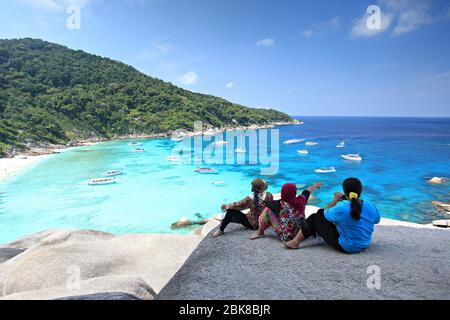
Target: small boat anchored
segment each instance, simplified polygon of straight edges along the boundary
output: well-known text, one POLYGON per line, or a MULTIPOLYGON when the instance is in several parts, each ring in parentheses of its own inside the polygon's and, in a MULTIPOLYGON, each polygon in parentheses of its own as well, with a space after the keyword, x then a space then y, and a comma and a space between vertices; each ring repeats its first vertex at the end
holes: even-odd
POLYGON ((143 144, 140 142, 130 142, 128 145, 133 147, 140 146, 143 144))
POLYGON ((297 152, 298 154, 307 155, 309 154, 309 151, 307 150, 298 150, 297 152))
POLYGON ((287 140, 282 143, 286 145, 292 144, 299 143, 304 141, 304 139, 289 139, 291 140, 287 140))
POLYGON ((342 142, 335 147, 337 148, 345 148, 345 142, 342 142))
POLYGON ((143 148, 136 148, 131 151, 139 153, 145 152, 145 149, 143 148))
POLYGON ((118 176, 123 174, 121 170, 110 170, 112 171, 108 171, 106 174, 107 177, 113 177, 118 176))
POLYGON ((220 141, 217 141, 213 144, 218 145, 227 145, 228 143, 229 142, 222 140, 218 140, 220 141))
POLYGON ((204 174, 214 174, 218 172, 215 169, 206 167, 200 167, 196 169, 195 168, 194 172, 204 174))
POLYGON ((326 173, 335 173, 336 171, 335 167, 331 167, 327 168, 323 168, 317 169, 314 171, 317 173, 325 174, 326 173))
POLYGON ((353 161, 362 161, 362 157, 358 154, 349 154, 345 155, 341 155, 342 158, 346 160, 353 161))
POLYGON ((116 179, 112 178, 96 178, 98 179, 93 179, 88 183, 91 187, 92 186, 109 185, 114 184, 117 182, 116 179))
POLYGON ((305 145, 308 146, 315 146, 319 144, 316 142, 306 142, 305 145))
POLYGON ((246 149, 242 148, 238 148, 234 151, 237 153, 246 153, 246 149))

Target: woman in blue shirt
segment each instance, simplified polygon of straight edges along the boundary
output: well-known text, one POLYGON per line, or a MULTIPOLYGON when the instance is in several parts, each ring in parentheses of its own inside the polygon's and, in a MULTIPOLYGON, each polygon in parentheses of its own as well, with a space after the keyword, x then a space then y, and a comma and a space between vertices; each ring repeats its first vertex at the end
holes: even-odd
POLYGON ((361 181, 355 178, 348 178, 343 184, 344 195, 336 191, 333 201, 328 205, 326 209, 320 209, 317 213, 312 215, 302 223, 301 230, 292 241, 286 242, 285 246, 290 249, 298 249, 300 242, 311 236, 320 235, 328 245, 341 252, 346 253, 358 253, 369 247, 372 239, 372 235, 374 231, 374 225, 379 223, 381 218, 380 214, 375 206, 361 199, 362 189, 363 189, 361 181), (336 205, 344 200, 340 205, 336 205))

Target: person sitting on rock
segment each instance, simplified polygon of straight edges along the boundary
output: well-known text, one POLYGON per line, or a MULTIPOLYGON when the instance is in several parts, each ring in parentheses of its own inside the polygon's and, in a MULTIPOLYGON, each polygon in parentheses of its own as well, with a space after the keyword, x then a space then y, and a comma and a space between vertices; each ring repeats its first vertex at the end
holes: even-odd
POLYGON ((303 191, 301 195, 297 196, 297 186, 293 183, 286 184, 282 187, 281 196, 281 200, 270 202, 259 218, 259 229, 252 235, 250 239, 253 240, 264 237, 264 231, 271 226, 280 240, 284 242, 292 240, 299 231, 300 230, 301 222, 305 220, 305 207, 312 192, 321 187, 321 183, 317 182, 308 189, 303 191))
POLYGON ((301 242, 311 236, 315 237, 318 235, 329 245, 333 248, 344 253, 358 253, 369 247, 372 239, 372 235, 374 231, 374 225, 380 222, 381 216, 376 207, 368 202, 361 199, 361 196, 363 187, 361 181, 355 178, 350 178, 344 181, 343 186, 344 195, 339 192, 335 192, 333 201, 328 205, 326 209, 321 209, 303 222, 301 229, 293 240, 284 243, 288 249, 298 249, 301 242), (343 203, 337 206, 337 202, 345 201, 343 203))
POLYGON ((222 205, 221 209, 226 212, 226 213, 221 223, 220 229, 212 236, 215 238, 224 235, 224 232, 229 223, 238 223, 249 229, 255 230, 258 229, 258 219, 266 204, 272 202, 273 198, 272 194, 266 191, 268 188, 268 184, 263 179, 257 178, 251 183, 252 189, 252 194, 237 202, 230 204, 222 205), (250 208, 249 214, 244 214, 242 211, 250 208))

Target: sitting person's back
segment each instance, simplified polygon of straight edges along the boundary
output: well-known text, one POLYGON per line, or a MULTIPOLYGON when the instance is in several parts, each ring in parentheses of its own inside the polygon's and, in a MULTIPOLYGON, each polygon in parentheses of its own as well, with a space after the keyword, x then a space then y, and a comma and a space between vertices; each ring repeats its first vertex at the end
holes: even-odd
POLYGON ((302 224, 300 232, 295 236, 293 240, 286 242, 285 246, 290 249, 298 249, 300 243, 304 240, 311 236, 321 236, 328 245, 341 252, 346 253, 357 253, 362 251, 370 246, 374 229, 374 225, 380 222, 381 216, 376 207, 368 202, 363 201, 361 198, 363 187, 361 181, 356 178, 349 178, 344 181, 343 186, 344 194, 339 192, 335 192, 333 201, 328 205, 326 209, 320 209, 317 213, 310 215, 306 221, 302 224), (338 205, 343 199, 348 200, 338 205))
POLYGON ((374 225, 379 223, 381 217, 377 208, 369 202, 361 200, 361 211, 359 221, 352 217, 351 212, 351 202, 347 201, 337 206, 325 210, 324 214, 326 219, 336 224, 336 227, 340 234, 339 243, 348 253, 352 253, 359 252, 369 247, 371 243, 374 230, 374 225))

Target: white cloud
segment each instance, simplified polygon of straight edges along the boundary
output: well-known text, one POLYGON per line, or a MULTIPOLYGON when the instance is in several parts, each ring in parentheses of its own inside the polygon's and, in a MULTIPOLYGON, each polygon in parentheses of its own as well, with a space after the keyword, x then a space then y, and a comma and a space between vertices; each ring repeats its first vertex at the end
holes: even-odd
POLYGON ((270 47, 274 45, 275 41, 274 39, 270 38, 265 38, 267 39, 262 39, 257 41, 256 44, 257 46, 261 46, 270 47))
POLYGON ((55 12, 64 11, 70 5, 76 5, 80 7, 80 8, 84 8, 88 6, 93 0, 14 0, 20 4, 26 6, 34 10, 51 12, 55 12))
POLYGON ((181 77, 181 82, 186 85, 191 85, 196 83, 198 79, 198 77, 197 73, 193 71, 189 71, 181 77))
POLYGON ((175 49, 175 46, 171 44, 167 43, 163 43, 155 42, 151 45, 154 45, 152 46, 158 50, 158 51, 165 52, 171 51, 175 49))
POLYGON ((314 32, 310 30, 305 30, 303 31, 303 35, 305 38, 309 38, 313 36, 314 34, 314 32))
POLYGON ((367 19, 371 14, 366 14, 361 18, 356 20, 351 31, 351 37, 370 37, 388 31, 391 26, 392 28, 392 35, 396 36, 411 32, 418 29, 423 26, 433 23, 435 20, 430 13, 430 2, 421 0, 378 0, 378 4, 381 9, 381 29, 370 30, 366 27, 367 19))
POLYGON ((433 18, 427 13, 428 9, 425 5, 420 7, 413 7, 409 9, 400 12, 398 18, 398 22, 396 26, 393 31, 393 35, 399 35, 413 31, 421 27, 429 24, 433 22, 433 18))
POLYGON ((226 84, 226 88, 230 89, 234 87, 234 82, 232 81, 226 84))
POLYGON ((135 5, 141 5, 141 6, 145 4, 145 0, 126 0, 126 2, 130 5, 134 6, 135 5))

